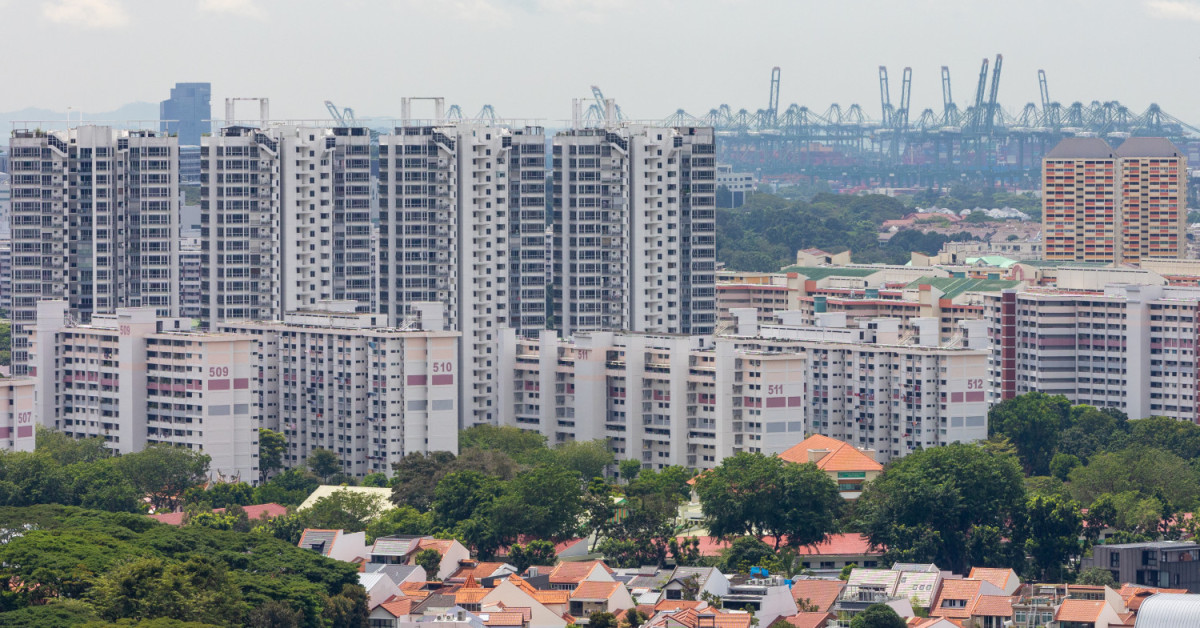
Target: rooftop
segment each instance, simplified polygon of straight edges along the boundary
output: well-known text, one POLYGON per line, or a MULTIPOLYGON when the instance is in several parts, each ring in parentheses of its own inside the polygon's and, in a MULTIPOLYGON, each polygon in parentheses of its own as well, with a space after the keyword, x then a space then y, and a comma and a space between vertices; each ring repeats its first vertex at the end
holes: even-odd
POLYGON ((1068 137, 1063 139, 1049 152, 1045 155, 1045 159, 1074 159, 1079 158, 1102 159, 1114 159, 1114 152, 1112 148, 1105 140, 1097 138, 1068 137))
POLYGON ((815 433, 796 445, 779 454, 780 459, 799 464, 810 463, 809 451, 827 450, 828 453, 815 462, 818 468, 825 471, 882 471, 882 465, 865 453, 846 442, 815 433))
POLYGON ((1160 137, 1129 137, 1115 150, 1116 156, 1133 158, 1144 157, 1180 157, 1182 154, 1179 148, 1168 139, 1160 137))
POLYGON ((922 285, 929 285, 943 293, 941 298, 951 299, 968 292, 999 292, 1006 289, 1014 289, 1020 286, 1022 282, 1013 280, 981 279, 954 277, 947 278, 937 277, 923 277, 908 284, 905 288, 918 289, 922 285))
POLYGON ((784 269, 780 272, 797 273, 810 280, 818 280, 830 277, 867 277, 885 269, 882 268, 877 269, 869 268, 851 268, 831 266, 827 267, 813 267, 791 266, 784 269))

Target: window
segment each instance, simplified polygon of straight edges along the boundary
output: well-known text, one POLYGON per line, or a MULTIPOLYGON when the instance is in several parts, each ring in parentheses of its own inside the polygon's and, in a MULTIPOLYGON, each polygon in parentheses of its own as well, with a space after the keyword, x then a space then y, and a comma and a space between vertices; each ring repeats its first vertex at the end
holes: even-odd
POLYGON ((1120 568, 1120 555, 1118 551, 1111 551, 1109 557, 1110 567, 1115 568, 1120 568))

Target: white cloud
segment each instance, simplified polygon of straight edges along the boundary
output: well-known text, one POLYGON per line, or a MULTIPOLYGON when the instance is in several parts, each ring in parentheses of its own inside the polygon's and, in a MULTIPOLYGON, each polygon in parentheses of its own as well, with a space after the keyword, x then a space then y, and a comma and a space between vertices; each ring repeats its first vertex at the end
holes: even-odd
POLYGON ((1200 22, 1200 3, 1184 0, 1149 0, 1144 4, 1152 16, 1164 18, 1196 21, 1200 22))
POLYGON ((49 20, 56 23, 73 25, 85 28, 93 28, 97 29, 114 28, 126 25, 129 21, 129 17, 124 8, 117 0, 55 0, 43 5, 43 15, 49 20))
POLYGON ((221 13, 257 19, 262 19, 266 18, 266 11, 253 0, 200 0, 199 4, 199 8, 202 12, 221 13))

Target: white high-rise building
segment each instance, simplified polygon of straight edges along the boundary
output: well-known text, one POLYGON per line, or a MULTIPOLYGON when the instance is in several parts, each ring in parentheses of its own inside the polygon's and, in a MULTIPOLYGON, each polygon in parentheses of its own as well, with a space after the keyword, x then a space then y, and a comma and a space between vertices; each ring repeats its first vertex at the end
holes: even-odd
POLYGON ((631 124, 601 128, 574 129, 556 135, 553 148, 554 222, 554 321, 564 336, 587 330, 626 330, 650 333, 711 334, 715 325, 715 212, 716 174, 714 132, 711 128, 691 127, 668 128, 631 124))
POLYGON ((74 437, 103 437, 110 448, 119 453, 138 452, 150 444, 165 443, 197 450, 211 456, 210 475, 254 483, 259 479, 257 383, 254 339, 243 335, 194 332, 191 319, 158 317, 152 308, 120 308, 113 314, 95 314, 88 325, 69 321, 66 301, 40 301, 32 351, 36 368, 34 421, 74 437))
POLYGON ((380 215, 378 305, 390 325, 398 325, 416 302, 438 301, 445 304, 449 328, 462 333, 458 361, 461 366, 459 409, 462 425, 497 422, 499 415, 499 383, 504 374, 497 350, 501 329, 512 327, 527 335, 545 327, 545 137, 541 127, 511 128, 492 124, 447 122, 443 124, 401 126, 380 139, 380 215))
POLYGON ((444 331, 440 303, 421 304, 421 319, 409 321, 404 329, 381 327, 383 315, 353 312, 353 302, 323 303, 323 309, 291 313, 281 322, 232 321, 218 324, 219 330, 255 337, 258 341, 258 393, 263 427, 282 431, 288 441, 287 465, 303 467, 311 450, 322 447, 337 453, 345 473, 357 477, 376 472, 390 474, 391 465, 412 452, 458 451, 458 332, 444 331))
POLYGON ((366 128, 323 128, 300 126, 279 126, 266 128, 226 127, 217 135, 203 138, 201 153, 201 208, 203 264, 202 304, 208 324, 224 320, 279 320, 289 311, 310 308, 325 300, 353 300, 361 312, 372 308, 370 135, 366 128))
POLYGON ((29 334, 37 316, 37 302, 44 299, 64 299, 72 316, 85 323, 96 313, 113 313, 117 307, 153 307, 160 316, 172 316, 178 313, 178 140, 152 131, 120 131, 104 126, 84 125, 64 131, 16 130, 10 140, 12 201, 13 347, 14 374, 26 374, 29 356, 29 334))

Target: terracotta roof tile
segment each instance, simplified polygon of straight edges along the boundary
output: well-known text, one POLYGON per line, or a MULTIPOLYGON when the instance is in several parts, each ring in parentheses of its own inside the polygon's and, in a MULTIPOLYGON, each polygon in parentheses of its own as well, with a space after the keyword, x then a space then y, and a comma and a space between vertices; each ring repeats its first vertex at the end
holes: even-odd
POLYGON ((492 590, 480 587, 474 587, 470 588, 464 587, 459 589, 454 593, 455 599, 455 603, 459 605, 468 604, 477 604, 492 590))
POLYGON ((973 600, 978 596, 982 581, 973 579, 958 579, 954 580, 943 580, 942 586, 930 609, 930 617, 964 618, 969 618, 973 600), (946 608, 942 605, 948 600, 966 600, 964 605, 946 608))
POLYGON ((829 620, 837 618, 834 614, 826 612, 804 612, 788 617, 781 618, 786 622, 797 628, 823 628, 829 620))
POLYGON ((583 600, 600 599, 607 600, 613 595, 621 584, 616 582, 582 581, 570 595, 571 600, 585 599, 583 600))
POLYGON ((706 604, 702 601, 680 600, 661 600, 652 607, 652 611, 656 612, 665 610, 670 611, 675 611, 685 609, 698 608, 706 604))
POLYGON ((1008 596, 980 595, 971 610, 971 617, 984 616, 1011 617, 1013 614, 1012 604, 1013 598, 1008 596))
POLYGON ((397 617, 410 614, 413 603, 412 599, 392 596, 392 598, 379 605, 394 616, 397 617))
POLYGON ((1007 568, 980 568, 972 568, 968 577, 974 579, 982 580, 991 584, 1002 590, 1006 590, 1006 586, 1011 576, 1015 575, 1014 570, 1007 568))
POLYGON ((560 590, 537 590, 532 595, 536 601, 544 605, 564 605, 569 603, 571 592, 560 590))
POLYGON ((444 556, 451 547, 455 541, 448 539, 440 539, 424 538, 419 540, 417 545, 418 550, 433 549, 437 551, 444 556))
POLYGON ((778 455, 779 457, 790 462, 801 464, 810 462, 808 450, 827 450, 830 452, 815 463, 818 468, 827 471, 882 471, 882 465, 849 443, 821 435, 813 435, 778 455))
POLYGON ((799 606, 805 599, 810 604, 816 607, 817 611, 824 612, 829 611, 847 584, 840 580, 796 579, 793 584, 791 591, 793 597, 799 606))
POLYGON ((1097 621, 1106 603, 1098 600, 1066 599, 1062 602, 1055 614, 1055 621, 1062 622, 1080 622, 1089 623, 1097 621))
POLYGON ((488 614, 488 619, 484 621, 484 625, 493 626, 520 626, 524 624, 524 618, 521 612, 493 612, 488 614))
POLYGON ((598 565, 608 569, 601 561, 587 561, 583 562, 564 562, 555 567, 549 577, 549 582, 557 584, 576 584, 583 581, 593 570, 598 565))

